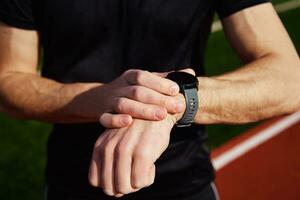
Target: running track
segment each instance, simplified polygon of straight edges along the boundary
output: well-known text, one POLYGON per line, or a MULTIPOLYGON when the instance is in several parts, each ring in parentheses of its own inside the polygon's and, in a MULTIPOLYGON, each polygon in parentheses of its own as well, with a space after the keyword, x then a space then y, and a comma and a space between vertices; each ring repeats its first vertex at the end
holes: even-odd
POLYGON ((292 115, 273 119, 264 123, 240 136, 237 137, 220 147, 214 150, 211 155, 216 172, 216 183, 220 194, 221 200, 300 200, 300 112, 292 115))

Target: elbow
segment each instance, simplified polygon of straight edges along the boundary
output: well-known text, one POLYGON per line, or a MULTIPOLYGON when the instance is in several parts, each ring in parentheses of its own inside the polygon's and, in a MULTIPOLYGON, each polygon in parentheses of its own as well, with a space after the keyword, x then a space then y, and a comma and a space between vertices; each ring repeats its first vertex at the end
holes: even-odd
POLYGON ((286 105, 286 110, 285 108, 286 112, 284 113, 289 114, 291 114, 297 112, 299 112, 300 110, 300 95, 298 91, 298 96, 293 99, 290 100, 286 99, 288 105, 284 104, 286 105))
POLYGON ((286 54, 280 53, 276 53, 270 55, 272 59, 268 61, 272 61, 268 65, 271 66, 271 72, 269 77, 271 81, 270 84, 270 93, 269 97, 271 97, 270 102, 274 106, 274 110, 273 110, 276 115, 287 114, 291 114, 300 111, 300 61, 298 55, 292 53, 286 54))
POLYGON ((291 114, 300 111, 300 62, 299 57, 297 57, 291 62, 290 60, 290 66, 289 75, 290 76, 286 77, 286 91, 288 91, 286 97, 284 98, 285 104, 287 108, 287 114, 291 114))
POLYGON ((19 109, 11 103, 3 93, 5 94, 6 93, 0 90, 0 113, 3 113, 9 116, 20 119, 31 119, 25 112, 19 109))
POLYGON ((7 91, 4 90, 2 86, 3 86, 2 82, 0 80, 0 86, 1 84, 0 89, 0 113, 2 113, 6 114, 10 116, 17 117, 16 114, 15 109, 13 109, 13 108, 10 104, 8 100, 7 95, 6 96, 7 91))
POLYGON ((9 105, 9 104, 6 99, 3 94, 3 91, 0 90, 0 113, 2 113, 6 114, 10 116, 17 117, 16 114, 16 113, 12 107, 10 106, 9 105))
POLYGON ((14 101, 11 100, 16 98, 13 97, 13 93, 11 90, 9 76, 2 76, 1 74, 0 79, 0 112, 13 117, 21 119, 25 119, 27 118, 22 112, 15 104, 14 106, 14 101))
POLYGON ((297 112, 300 112, 300 99, 298 95, 298 98, 294 100, 294 101, 287 110, 287 112, 285 113, 290 114, 297 112))
POLYGON ((295 91, 292 91, 292 93, 294 93, 295 102, 295 106, 294 107, 293 112, 297 112, 300 111, 300 60, 298 56, 297 57, 296 59, 295 57, 295 80, 294 78, 295 91))
POLYGON ((294 105, 291 110, 290 113, 299 112, 300 110, 300 78, 299 76, 298 83, 298 87, 297 91, 293 92, 295 93, 294 96, 294 105))

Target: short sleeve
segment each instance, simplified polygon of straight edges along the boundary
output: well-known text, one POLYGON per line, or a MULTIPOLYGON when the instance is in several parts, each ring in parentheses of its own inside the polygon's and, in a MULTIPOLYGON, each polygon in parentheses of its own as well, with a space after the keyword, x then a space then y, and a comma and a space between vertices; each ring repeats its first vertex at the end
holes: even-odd
POLYGON ((35 23, 33 15, 32 3, 31 0, 0 0, 0 21, 9 25, 12 26, 19 28, 32 30, 35 29, 35 23))
POLYGON ((234 13, 249 7, 254 6, 258 4, 269 2, 271 1, 269 0, 215 0, 215 4, 216 10, 218 14, 221 19, 226 17, 234 13))

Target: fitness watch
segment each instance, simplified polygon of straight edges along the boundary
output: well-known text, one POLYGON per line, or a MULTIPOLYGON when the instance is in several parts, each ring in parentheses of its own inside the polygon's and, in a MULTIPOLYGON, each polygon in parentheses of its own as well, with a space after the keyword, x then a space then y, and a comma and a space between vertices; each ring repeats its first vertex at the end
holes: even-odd
POLYGON ((198 110, 199 103, 198 100, 198 81, 197 77, 185 72, 172 72, 168 74, 167 78, 175 82, 179 85, 180 91, 184 96, 185 97, 186 105, 186 109, 181 119, 177 122, 176 126, 178 127, 182 127, 189 126, 194 122, 194 118, 198 110))

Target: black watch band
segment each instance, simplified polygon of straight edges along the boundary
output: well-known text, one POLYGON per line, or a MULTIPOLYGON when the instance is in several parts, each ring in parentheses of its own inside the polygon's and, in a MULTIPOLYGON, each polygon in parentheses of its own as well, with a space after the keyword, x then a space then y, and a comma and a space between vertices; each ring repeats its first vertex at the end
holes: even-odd
POLYGON ((179 85, 180 89, 180 93, 184 95, 186 103, 186 109, 182 117, 176 124, 177 128, 178 127, 190 126, 194 121, 194 119, 197 113, 199 104, 198 93, 198 81, 197 77, 187 73, 183 72, 173 72, 169 74, 168 74, 167 78, 175 82, 179 85))
POLYGON ((198 93, 197 88, 190 88, 192 89, 188 89, 182 90, 184 97, 185 95, 186 103, 186 109, 181 119, 177 122, 176 126, 179 127, 190 126, 194 121, 194 119, 197 113, 199 104, 198 101, 198 93))

